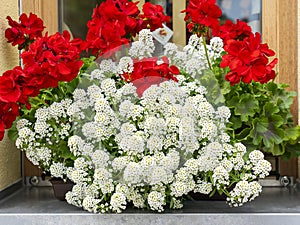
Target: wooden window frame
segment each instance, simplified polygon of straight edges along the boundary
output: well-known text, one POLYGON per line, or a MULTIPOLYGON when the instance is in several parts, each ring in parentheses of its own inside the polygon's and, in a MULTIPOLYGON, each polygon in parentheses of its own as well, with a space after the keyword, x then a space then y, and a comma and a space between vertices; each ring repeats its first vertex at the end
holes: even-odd
MULTIPOLYGON (((278 74, 276 81, 286 83, 290 85, 289 90, 298 92, 299 88, 298 79, 299 73, 298 60, 298 48, 299 50, 298 41, 298 0, 262 0, 262 32, 263 42, 267 42, 271 48, 276 52, 276 57, 280 60, 275 70, 278 74)), ((299 175, 298 171, 300 167, 296 158, 286 161, 279 160, 279 171, 281 175, 288 175, 297 178, 299 175)), ((295 123, 298 123, 299 110, 298 99, 300 97, 296 97, 291 108, 291 109, 295 123)))
MULTIPOLYGON (((44 26, 46 27, 45 32, 48 32, 49 34, 53 34, 57 32, 59 27, 58 25, 59 17, 58 8, 59 10, 59 1, 57 0, 19 0, 20 10, 21 13, 33 13, 37 15, 41 18, 42 18, 44 22, 44 26)), ((41 176, 42 172, 43 172, 39 167, 35 166, 25 157, 23 157, 23 171, 24 177, 41 176)))

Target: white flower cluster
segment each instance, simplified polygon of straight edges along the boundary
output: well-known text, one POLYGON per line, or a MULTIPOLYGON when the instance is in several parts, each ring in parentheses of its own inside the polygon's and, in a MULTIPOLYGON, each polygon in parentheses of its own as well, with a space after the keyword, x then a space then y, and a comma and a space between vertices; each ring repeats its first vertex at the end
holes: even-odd
MULTIPOLYGON (((29 121, 26 119, 22 119, 17 122, 18 136, 16 142, 16 146, 23 151, 25 151, 27 158, 35 165, 40 165, 46 170, 50 170, 53 176, 64 178, 66 177, 64 165, 61 163, 63 160, 60 155, 60 148, 66 148, 67 153, 69 151, 65 143, 67 142, 72 126, 71 127, 72 121, 68 114, 68 110, 72 102, 72 99, 66 99, 60 102, 55 102, 48 107, 45 107, 37 109, 35 115, 35 121, 29 121)), ((74 155, 79 154, 74 151, 74 155)))
POLYGON ((148 29, 144 29, 139 32, 139 40, 132 43, 132 45, 129 51, 129 55, 133 58, 140 58, 138 59, 145 57, 151 57, 155 49, 155 45, 154 44, 152 35, 150 30, 148 29))
MULTIPOLYGON (((139 35, 140 41, 134 42, 129 52, 132 58, 123 57, 117 64, 111 60, 102 60, 99 69, 92 71, 88 81, 74 91, 72 100, 66 100, 41 109, 36 112, 36 122, 20 120, 17 126, 19 130, 18 147, 25 150, 35 164, 47 165, 53 176, 67 178, 75 183, 74 188, 65 196, 68 203, 95 213, 115 212, 119 213, 126 209, 129 202, 138 208, 148 208, 160 212, 167 206, 181 209, 184 196, 192 192, 199 192, 203 194, 209 194, 217 190, 227 194, 229 205, 238 206, 255 198, 261 191, 261 186, 254 180, 267 176, 271 168, 261 152, 256 150, 247 155, 245 146, 240 143, 232 143, 226 129, 230 114, 229 108, 225 106, 214 106, 206 97, 209 91, 197 80, 183 75, 177 75, 178 81, 165 81, 157 85, 153 85, 144 91, 142 97, 137 97, 136 90, 132 83, 122 84, 114 78, 133 71, 133 58, 150 57, 155 49, 149 30, 142 30, 139 35), (61 161, 51 161, 51 157, 58 153, 48 146, 60 144, 59 140, 64 140, 72 161, 72 167, 68 167, 61 161), (228 186, 235 186, 229 193, 228 186)), ((194 35, 181 53, 174 44, 166 44, 165 51, 171 62, 194 77, 198 76, 208 66, 205 60, 203 40, 194 35)), ((212 59, 221 55, 223 45, 221 40, 213 38, 209 47, 209 55, 212 59)))
POLYGON ((227 198, 229 205, 234 206, 241 206, 245 203, 251 201, 261 193, 262 189, 261 185, 256 181, 252 181, 250 182, 243 180, 241 181, 239 181, 234 188, 230 193, 230 197, 227 198))
POLYGON ((268 175, 268 171, 272 170, 271 169, 271 163, 264 159, 264 154, 261 152, 257 150, 253 150, 249 155, 249 160, 254 174, 260 178, 264 178, 268 175))
MULTIPOLYGON (((97 208, 99 212, 114 211, 118 213, 125 209, 128 202, 132 202, 136 207, 144 207, 148 205, 152 210, 163 211, 166 204, 166 187, 170 186, 174 207, 180 208, 182 197, 192 191, 207 194, 211 193, 214 189, 222 190, 230 184, 231 180, 230 174, 240 170, 247 164, 243 158, 246 152, 246 147, 239 143, 233 145, 229 144, 230 140, 225 128, 230 115, 229 109, 223 105, 216 109, 209 103, 205 97, 206 90, 197 82, 184 82, 180 84, 173 81, 168 81, 149 87, 140 99, 133 93, 132 84, 125 84, 121 89, 113 89, 109 94, 103 84, 107 79, 103 79, 99 84, 98 88, 92 85, 87 91, 82 91, 84 98, 78 98, 70 105, 83 105, 80 101, 88 102, 82 110, 85 114, 84 118, 80 113, 72 115, 80 126, 76 128, 81 137, 76 134, 69 138, 69 146, 74 155, 82 154, 91 166, 74 166, 73 170, 69 177, 75 184, 80 184, 85 190, 79 205, 88 205, 83 207, 91 212, 97 208), (108 206, 104 201, 97 201, 107 194, 111 195, 108 206), (93 144, 89 151, 82 151, 89 142, 93 144), (118 92, 127 93, 123 95, 117 95, 118 92), (93 175, 87 175, 91 169, 93 175), (101 131, 101 136, 96 132, 101 131), (90 91, 92 86, 94 93, 90 91), (92 205, 97 203, 98 207, 92 205)), ((250 182, 258 176, 266 175, 270 169, 264 166, 257 150, 250 155, 248 173, 253 176, 241 177, 240 180, 250 182)), ((68 193, 68 200, 70 204, 78 205, 78 193, 68 193)), ((239 198, 233 197, 235 202, 239 198)))
POLYGON ((210 45, 204 46, 202 37, 199 37, 195 34, 190 37, 188 44, 183 48, 183 51, 179 51, 176 45, 172 43, 169 43, 164 46, 165 49, 164 54, 169 57, 170 61, 174 64, 187 72, 190 76, 194 78, 198 77, 202 75, 204 70, 206 70, 209 68, 207 60, 205 47, 207 50, 208 56, 211 62, 212 61, 220 57, 223 51, 223 44, 222 40, 218 37, 213 37, 210 42, 210 45))

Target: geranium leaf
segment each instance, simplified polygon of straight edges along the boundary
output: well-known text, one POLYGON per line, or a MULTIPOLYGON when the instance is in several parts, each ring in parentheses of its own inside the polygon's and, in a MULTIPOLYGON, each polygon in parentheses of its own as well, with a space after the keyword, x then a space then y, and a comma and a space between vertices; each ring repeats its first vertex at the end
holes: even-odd
POLYGON ((16 119, 13 123, 12 127, 8 130, 8 136, 12 141, 16 141, 18 137, 18 131, 16 127, 17 120, 16 119))
POLYGON ((295 126, 297 127, 291 127, 286 129, 285 131, 284 140, 287 141, 292 140, 294 141, 298 139, 299 137, 300 139, 300 126, 295 126))
POLYGON ((232 115, 230 119, 230 121, 232 124, 233 129, 237 129, 241 127, 242 127, 242 122, 239 116, 236 116, 232 115))
MULTIPOLYGON (((276 144, 280 144, 283 140, 284 135, 284 131, 274 125, 274 122, 269 122, 267 118, 263 117, 264 118, 257 118, 253 120, 253 127, 251 131, 251 135, 253 138, 253 143, 257 145, 259 145, 262 141, 266 147, 269 148, 275 143, 276 144)), ((273 120, 276 121, 276 119, 281 118, 278 116, 274 116, 272 117, 277 118, 273 120)))
POLYGON ((275 114, 279 112, 279 108, 277 106, 270 102, 268 102, 264 105, 263 110, 264 114, 266 117, 270 117, 275 114))
POLYGON ((259 108, 259 104, 258 100, 256 100, 254 96, 250 94, 246 93, 241 96, 239 102, 236 102, 235 109, 235 111, 236 115, 240 115, 241 116, 241 120, 245 122, 248 121, 248 116, 253 117, 258 110, 259 108))
POLYGON ((245 140, 247 139, 250 133, 251 129, 252 128, 246 128, 244 129, 239 133, 235 135, 235 138, 240 141, 245 140))
MULTIPOLYGON (((287 143, 285 146, 285 148, 286 152, 290 153, 290 157, 296 157, 300 155, 300 142, 295 143, 287 143)), ((297 139, 300 141, 300 137, 297 139)))
POLYGON ((285 153, 285 149, 284 145, 279 145, 275 144, 268 148, 266 148, 262 149, 266 152, 272 153, 273 156, 280 156, 284 154, 285 153))
POLYGON ((218 81, 212 72, 213 71, 205 71, 204 75, 200 77, 197 78, 206 89, 209 90, 207 94, 206 95, 207 100, 215 105, 225 104, 225 99, 221 91, 220 85, 219 85, 218 81))

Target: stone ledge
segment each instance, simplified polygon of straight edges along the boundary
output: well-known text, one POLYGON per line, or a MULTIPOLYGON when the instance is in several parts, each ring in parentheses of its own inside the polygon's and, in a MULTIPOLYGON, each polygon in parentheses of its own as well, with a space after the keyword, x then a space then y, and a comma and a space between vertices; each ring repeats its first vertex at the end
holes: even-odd
POLYGON ((11 225, 42 225, 88 225, 94 224, 109 225, 133 225, 137 224, 150 225, 201 225, 269 225, 299 225, 300 214, 227 214, 216 213, 210 214, 207 213, 203 214, 190 214, 186 213, 182 214, 113 214, 104 215, 83 214, 68 214, 12 214, 0 215, 0 224, 11 225))
POLYGON ((0 225, 30 225, 58 225, 62 224, 67 225, 80 225, 91 224, 112 225, 117 224, 123 225, 146 224, 173 225, 191 225, 195 224, 214 225, 252 225, 256 224, 261 225, 299 225, 300 217, 300 193, 299 189, 295 187, 285 188, 264 188, 262 195, 254 201, 237 208, 231 208, 222 201, 187 201, 184 208, 180 210, 166 210, 163 214, 159 213, 153 213, 143 210, 128 209, 123 214, 107 214, 103 215, 92 214, 70 205, 65 202, 56 200, 53 195, 53 191, 51 187, 25 187, 7 198, 0 201, 0 225))

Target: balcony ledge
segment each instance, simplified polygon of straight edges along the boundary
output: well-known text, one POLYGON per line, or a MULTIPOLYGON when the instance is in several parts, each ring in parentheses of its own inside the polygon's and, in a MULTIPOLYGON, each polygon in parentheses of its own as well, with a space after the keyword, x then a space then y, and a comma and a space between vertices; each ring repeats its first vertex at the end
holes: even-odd
POLYGON ((62 224, 67 225, 71 225, 99 224, 103 225, 126 224, 134 225, 135 224, 163 224, 178 225, 186 224, 191 225, 195 224, 224 225, 252 225, 256 224, 271 225, 299 225, 300 217, 300 189, 295 186, 287 188, 273 187, 264 187, 263 192, 260 197, 242 207, 236 208, 231 208, 222 201, 187 201, 184 208, 180 210, 167 210, 163 213, 156 213, 140 210, 129 209, 121 214, 92 214, 70 205, 63 201, 60 201, 54 198, 52 187, 24 187, 10 196, 0 201, 0 225, 30 225, 58 225, 62 224))

